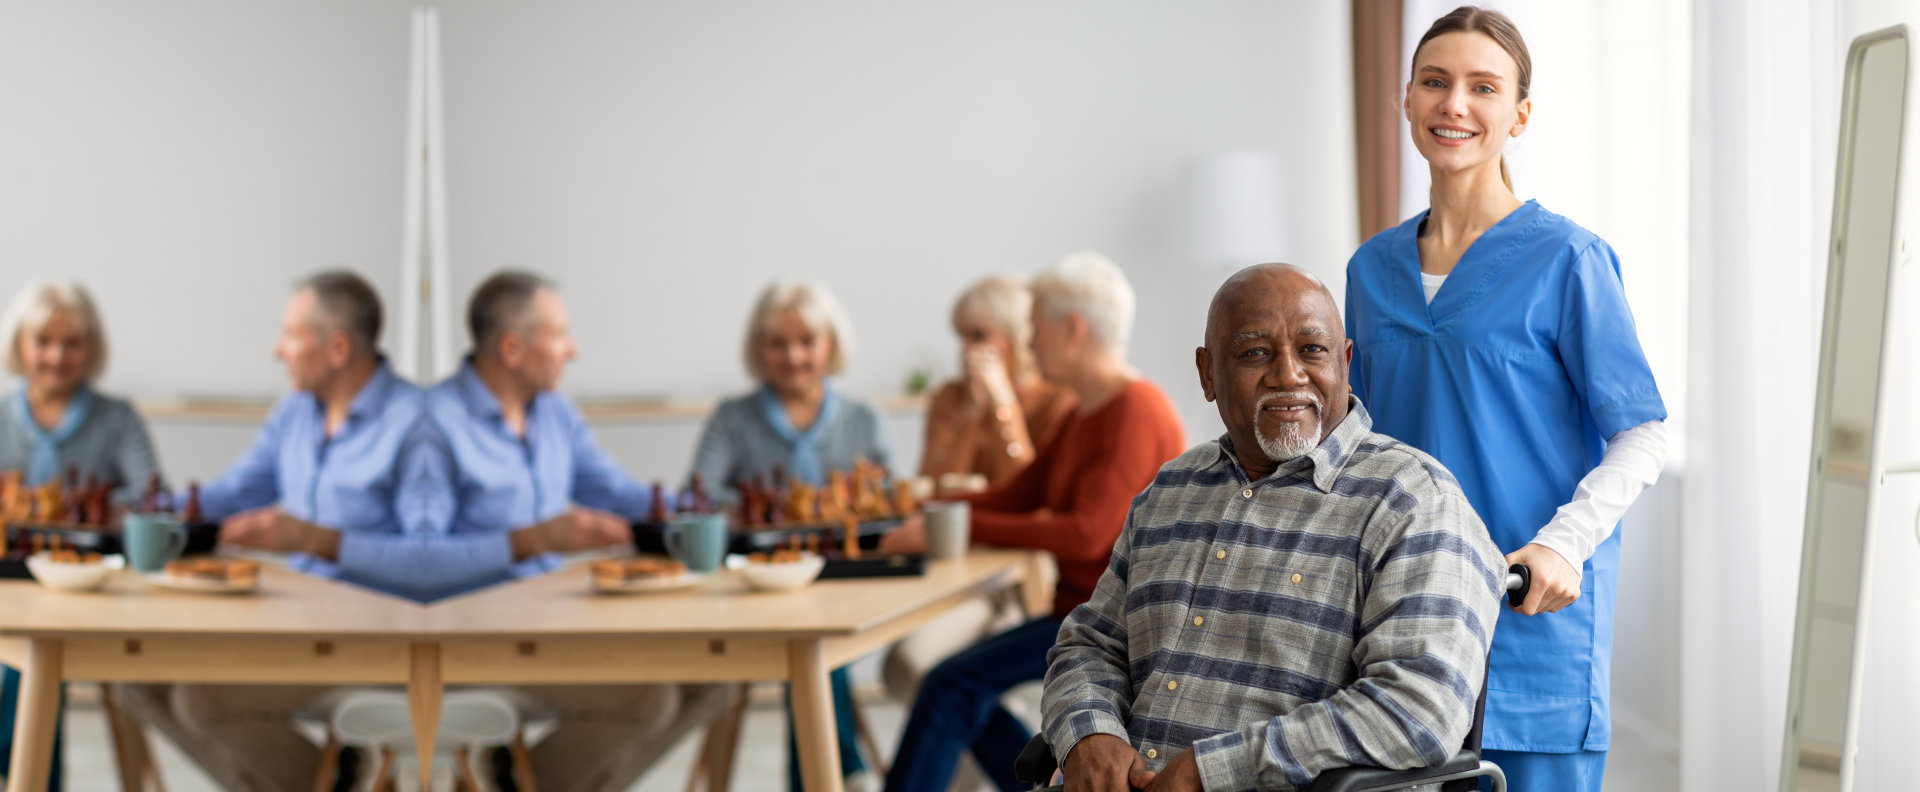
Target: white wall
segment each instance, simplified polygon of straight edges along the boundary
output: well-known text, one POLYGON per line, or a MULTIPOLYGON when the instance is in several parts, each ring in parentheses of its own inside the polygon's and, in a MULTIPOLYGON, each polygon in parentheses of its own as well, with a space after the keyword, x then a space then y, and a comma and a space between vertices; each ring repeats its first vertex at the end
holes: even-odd
POLYGON ((78 278, 91 288, 105 313, 114 353, 103 384, 111 391, 141 395, 212 393, 264 395, 284 389, 284 376, 269 355, 284 296, 298 277, 326 267, 354 267, 390 294, 398 283, 400 172, 407 32, 405 7, 390 3, 264 4, 222 0, 178 2, 8 3, 0 7, 0 182, 0 299, 10 299, 29 279, 78 278))
MULTIPOLYGON (((559 277, 583 352, 564 386, 576 395, 709 398, 746 389, 737 348, 751 296, 773 277, 815 277, 837 291, 854 319, 858 353, 846 385, 871 398, 897 393, 914 367, 952 373, 956 349, 943 317, 961 286, 992 271, 1036 272, 1069 250, 1098 248, 1124 267, 1140 295, 1132 358, 1176 398, 1193 440, 1219 432, 1217 416, 1199 396, 1191 363, 1205 304, 1222 273, 1182 259, 1185 170, 1196 158, 1233 148, 1273 150, 1284 172, 1292 260, 1319 270, 1337 290, 1356 235, 1346 4, 1313 2, 896 4, 875 2, 684 4, 475 0, 442 5, 454 287, 460 298, 485 274, 504 265, 533 268, 559 277)), ((0 295, 38 277, 80 277, 100 295, 117 351, 105 387, 138 397, 276 394, 286 386, 268 352, 288 283, 315 268, 346 264, 369 274, 391 301, 398 282, 408 8, 375 0, 303 5, 204 0, 191 3, 10 4, 0 9, 0 235, 0 295)), ((683 471, 692 441, 669 425, 621 428, 614 450, 643 471, 683 471)), ((160 432, 163 463, 209 468, 189 423, 160 432)))
POLYGON ((443 10, 455 281, 462 292, 496 267, 524 265, 560 278, 583 350, 567 381, 575 392, 713 397, 749 388, 737 352, 750 302, 763 283, 788 276, 819 279, 840 295, 854 322, 858 354, 845 380, 852 391, 873 396, 897 392, 916 366, 951 375, 957 355, 945 314, 962 286, 989 272, 1035 272, 1072 249, 1098 248, 1124 267, 1140 296, 1132 353, 1138 366, 1177 397, 1193 439, 1219 432, 1217 417, 1199 397, 1191 360, 1217 273, 1184 260, 1180 242, 1185 167, 1198 156, 1240 147, 1274 150, 1283 165, 1297 260, 1326 274, 1335 285, 1356 239, 1345 4, 1307 2, 895 4, 841 1, 824 3, 744 3, 724 7, 591 2, 450 4, 443 10))

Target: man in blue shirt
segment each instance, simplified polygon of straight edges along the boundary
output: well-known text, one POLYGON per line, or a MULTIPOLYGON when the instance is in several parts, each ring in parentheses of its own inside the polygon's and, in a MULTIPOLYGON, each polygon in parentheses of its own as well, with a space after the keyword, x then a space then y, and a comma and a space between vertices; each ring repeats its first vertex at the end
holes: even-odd
MULTIPOLYGON (((534 275, 512 271, 495 274, 477 287, 467 310, 474 351, 457 374, 428 391, 426 411, 440 452, 420 454, 427 478, 446 481, 452 497, 433 498, 444 550, 435 561, 451 584, 447 594, 558 568, 559 554, 630 543, 630 522, 644 517, 652 507, 652 494, 599 448, 574 405, 556 391, 564 367, 576 354, 563 301, 550 283, 534 275)), ((724 707, 729 687, 716 685, 539 686, 522 691, 558 714, 559 729, 533 748, 532 764, 541 790, 626 789, 683 733, 708 721, 724 707)))
MULTIPOLYGON (((293 568, 405 596, 416 593, 407 582, 416 572, 394 563, 398 554, 384 550, 424 520, 436 495, 417 471, 421 448, 431 448, 430 424, 422 420, 424 393, 392 373, 377 348, 383 313, 376 291, 364 280, 349 272, 331 271, 308 278, 288 298, 274 351, 295 390, 276 406, 246 454, 199 493, 203 515, 221 522, 221 542, 290 554, 293 568)), ((328 689, 315 686, 121 685, 121 697, 130 712, 165 732, 226 789, 300 789, 309 786, 319 751, 288 726, 293 712, 328 689)))

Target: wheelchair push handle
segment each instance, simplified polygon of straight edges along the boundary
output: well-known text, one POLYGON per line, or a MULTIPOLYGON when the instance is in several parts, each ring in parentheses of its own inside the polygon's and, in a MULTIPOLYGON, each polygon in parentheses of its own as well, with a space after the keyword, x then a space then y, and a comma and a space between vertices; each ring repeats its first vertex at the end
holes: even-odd
POLYGON ((1513 564, 1509 568, 1505 583, 1508 605, 1517 608, 1524 602, 1529 592, 1531 584, 1531 570, 1524 564, 1513 564))

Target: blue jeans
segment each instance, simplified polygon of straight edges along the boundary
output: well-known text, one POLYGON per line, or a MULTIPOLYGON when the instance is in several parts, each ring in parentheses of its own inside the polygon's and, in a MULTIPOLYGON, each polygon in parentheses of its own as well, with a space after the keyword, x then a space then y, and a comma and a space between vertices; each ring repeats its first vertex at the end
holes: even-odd
POLYGON ((948 789, 963 750, 969 749, 988 777, 1002 790, 1018 792, 1030 788, 1013 777, 1013 764, 1031 737, 1027 728, 1000 705, 1000 697, 1012 687, 1045 678, 1047 653, 1055 642, 1063 620, 1051 617, 1029 622, 989 638, 945 660, 930 672, 921 684, 885 787, 888 792, 921 792, 948 789))
MULTIPOLYGON (((15 739, 17 715, 22 677, 20 672, 9 666, 0 666, 0 753, 0 774, 11 775, 11 750, 15 739)), ((48 786, 48 792, 60 792, 62 785, 63 731, 62 718, 56 724, 48 786)), ((59 712, 64 716, 65 685, 61 689, 59 712)))
MULTIPOLYGON (((1600 792, 1607 751, 1565 753, 1542 753, 1483 750, 1482 758, 1500 766, 1507 777, 1509 792, 1600 792)), ((1483 791, 1489 788, 1488 782, 1482 778, 1480 787, 1483 791)))
MULTIPOLYGON (((857 732, 853 718, 853 703, 849 673, 845 667, 830 672, 831 693, 834 707, 841 773, 845 776, 864 771, 866 766, 858 751, 857 732)), ((790 688, 788 694, 788 732, 789 738, 788 751, 789 791, 798 792, 804 789, 799 765, 797 741, 792 718, 790 688)))

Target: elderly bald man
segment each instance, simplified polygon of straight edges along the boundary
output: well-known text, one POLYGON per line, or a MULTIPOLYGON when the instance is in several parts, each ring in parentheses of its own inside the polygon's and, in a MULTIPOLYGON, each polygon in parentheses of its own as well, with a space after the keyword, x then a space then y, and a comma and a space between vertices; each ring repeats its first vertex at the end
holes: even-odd
POLYGON ((1172 460, 1134 501, 1108 567, 1090 600, 1069 614, 1050 653, 1043 700, 1044 727, 1072 790, 1305 789, 1322 771, 1354 764, 1401 768, 1435 764, 1452 755, 1470 728, 1503 583, 1502 557, 1452 477, 1427 454, 1371 431, 1371 418, 1347 385, 1351 348, 1332 297, 1318 279, 1299 267, 1269 263, 1235 273, 1215 294, 1195 363, 1205 396, 1217 405, 1227 433, 1172 460))

